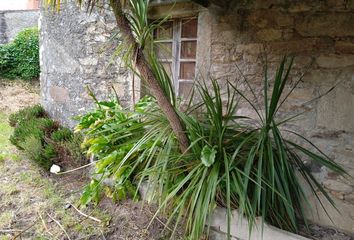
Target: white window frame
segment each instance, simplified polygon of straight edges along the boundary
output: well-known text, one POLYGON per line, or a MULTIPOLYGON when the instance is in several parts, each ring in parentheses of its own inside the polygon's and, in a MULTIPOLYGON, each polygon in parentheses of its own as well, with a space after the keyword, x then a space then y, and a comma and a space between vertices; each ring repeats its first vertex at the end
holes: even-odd
MULTIPOLYGON (((180 79, 180 67, 182 62, 195 62, 195 67, 194 71, 196 71, 197 60, 197 56, 193 59, 181 59, 181 45, 183 41, 195 41, 197 44, 195 51, 197 51, 198 47, 198 36, 195 38, 182 38, 182 21, 189 19, 195 19, 198 21, 197 15, 192 17, 188 17, 172 19, 169 21, 172 22, 172 39, 162 40, 156 40, 157 43, 172 43, 172 60, 162 58, 158 58, 161 63, 171 63, 171 71, 176 94, 179 95, 179 83, 182 82, 194 83, 194 79, 180 79)), ((197 32, 198 35, 198 29, 197 32)))

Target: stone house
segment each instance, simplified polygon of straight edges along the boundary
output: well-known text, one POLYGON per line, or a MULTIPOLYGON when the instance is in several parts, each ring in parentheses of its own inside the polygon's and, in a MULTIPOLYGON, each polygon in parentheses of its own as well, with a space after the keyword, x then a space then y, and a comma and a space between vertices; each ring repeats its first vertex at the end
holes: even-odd
MULTIPOLYGON (((194 81, 200 77, 235 82, 244 77, 254 86, 259 89, 262 82, 265 55, 272 75, 282 56, 286 54, 296 55, 293 71, 293 79, 302 79, 282 110, 289 114, 307 110, 301 118, 289 126, 299 133, 308 137, 338 163, 344 167, 354 177, 354 1, 328 0, 315 1, 305 0, 290 1, 286 0, 218 1, 206 8, 193 2, 207 3, 207 1, 178 1, 172 9, 170 1, 152 2, 150 13, 152 19, 164 16, 168 13, 172 20, 166 23, 165 30, 155 33, 162 38, 161 44, 170 51, 161 55, 161 60, 173 76, 176 91, 182 96, 187 95, 194 81), (333 90, 315 101, 309 101, 323 94, 334 86, 333 90)), ((69 126, 73 126, 75 122, 72 117, 84 112, 93 105, 84 88, 88 84, 101 99, 110 96, 111 86, 115 86, 123 103, 127 105, 133 100, 132 74, 122 65, 120 60, 111 58, 118 39, 113 37, 118 32, 111 11, 99 9, 89 15, 72 4, 64 5, 60 14, 50 15, 42 9, 40 18, 41 36, 41 95, 42 103, 52 117, 69 126)), ((323 225, 333 225, 348 232, 354 233, 354 179, 340 177, 317 166, 313 166, 313 171, 333 197, 341 213, 328 206, 333 223, 317 205, 319 211, 308 218, 323 225)), ((134 94, 139 97, 139 83, 136 79, 134 94)), ((247 112, 246 108, 240 110, 247 112)))

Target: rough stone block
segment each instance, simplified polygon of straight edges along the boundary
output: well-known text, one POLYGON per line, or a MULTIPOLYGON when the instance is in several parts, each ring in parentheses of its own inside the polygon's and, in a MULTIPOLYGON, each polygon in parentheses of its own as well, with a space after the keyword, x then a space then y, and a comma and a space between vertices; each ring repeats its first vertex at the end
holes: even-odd
POLYGON ((313 36, 328 36, 335 37, 350 36, 354 36, 354 29, 353 25, 354 21, 354 13, 350 12, 346 13, 347 12, 337 13, 329 13, 328 12, 324 13, 310 14, 303 16, 299 17, 296 21, 295 28, 299 34, 306 37, 313 36))
POLYGON ((49 90, 49 93, 53 101, 57 103, 64 103, 70 100, 69 93, 67 89, 62 87, 56 86, 51 86, 49 90))
POLYGON ((343 54, 353 53, 354 55, 354 41, 348 41, 340 40, 335 42, 335 49, 336 53, 345 53, 343 54))
POLYGON ((265 41, 271 41, 278 40, 282 38, 282 31, 277 29, 262 29, 256 33, 258 40, 265 41))
POLYGON ((332 191, 344 193, 344 194, 351 193, 353 190, 351 186, 342 182, 330 179, 326 180, 323 183, 326 188, 332 191))
POLYGON ((319 66, 325 68, 340 68, 354 65, 354 54, 325 54, 319 56, 316 61, 319 66))
POLYGON ((8 41, 10 41, 14 39, 19 32, 25 28, 33 27, 37 27, 38 25, 39 11, 37 10, 17 10, 13 11, 6 11, 2 12, 4 15, 4 21, 0 27, 1 28, 5 27, 4 32, 6 36, 8 41))
POLYGON ((334 208, 325 198, 322 193, 317 193, 320 199, 326 210, 331 218, 331 220, 314 195, 308 195, 307 199, 311 205, 306 207, 305 212, 307 215, 306 217, 311 221, 315 223, 319 224, 323 226, 329 226, 341 229, 343 231, 350 232, 354 232, 354 210, 353 205, 345 202, 337 198, 332 197, 332 198, 337 209, 334 208))
POLYGON ((353 120, 354 112, 354 95, 349 89, 342 87, 336 87, 332 92, 325 96, 319 99, 317 111, 317 126, 326 128, 331 130, 335 130, 354 131, 354 118, 353 120))
POLYGON ((108 41, 116 32, 111 30, 116 24, 112 12, 108 11, 103 13, 96 9, 89 16, 84 9, 78 8, 74 2, 69 1, 62 4, 61 10, 60 14, 47 14, 44 8, 41 9, 42 13, 40 18, 41 28, 40 51, 42 104, 48 112, 50 116, 58 120, 64 125, 72 127, 77 123, 71 117, 89 110, 93 108, 93 101, 85 93, 84 86, 88 85, 99 100, 107 99, 112 93, 111 87, 113 83, 119 83, 122 87, 118 89, 122 95, 122 104, 129 105, 132 92, 130 91, 131 77, 127 68, 121 67, 121 58, 112 58, 118 42, 118 37, 108 41))
POLYGON ((290 53, 294 54, 299 55, 307 53, 314 53, 323 52, 323 51, 328 49, 329 48, 334 44, 332 40, 327 38, 307 38, 303 39, 297 40, 271 42, 267 43, 266 48, 267 46, 267 51, 272 53, 273 54, 288 54, 290 53))
POLYGON ((79 62, 83 65, 97 65, 98 61, 98 59, 96 57, 92 56, 88 57, 87 57, 79 59, 79 62))

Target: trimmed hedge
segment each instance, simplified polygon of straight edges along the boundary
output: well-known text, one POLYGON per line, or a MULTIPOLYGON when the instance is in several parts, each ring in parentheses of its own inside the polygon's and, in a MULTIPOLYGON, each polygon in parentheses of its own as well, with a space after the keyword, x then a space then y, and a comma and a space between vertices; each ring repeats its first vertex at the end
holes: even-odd
POLYGON ((39 32, 37 28, 29 28, 21 31, 12 42, 4 45, 0 45, 0 77, 7 79, 21 79, 29 81, 29 80, 38 79, 40 71, 39 60, 39 32))

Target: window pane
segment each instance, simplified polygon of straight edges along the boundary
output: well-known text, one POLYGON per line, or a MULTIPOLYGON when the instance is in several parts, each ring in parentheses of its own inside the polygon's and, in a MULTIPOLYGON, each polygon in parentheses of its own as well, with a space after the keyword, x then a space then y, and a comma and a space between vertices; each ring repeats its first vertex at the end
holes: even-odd
POLYGON ((181 44, 181 58, 184 59, 195 59, 196 57, 196 50, 197 42, 195 41, 182 41, 181 44))
POLYGON ((173 37, 173 22, 165 22, 160 28, 156 29, 155 34, 155 39, 159 40, 172 39, 173 37))
POLYGON ((172 77, 172 72, 171 63, 165 62, 160 63, 162 64, 164 68, 167 73, 167 75, 168 73, 171 79, 172 77))
POLYGON ((184 99, 188 100, 191 96, 193 87, 194 84, 191 82, 179 82, 179 96, 183 98, 184 99))
POLYGON ((195 75, 195 62, 181 62, 180 65, 180 79, 182 79, 193 80, 195 75))
POLYGON ((156 46, 156 53, 159 59, 172 59, 172 43, 157 43, 156 46))
POLYGON ((197 19, 186 19, 182 21, 182 38, 197 38, 197 19))

